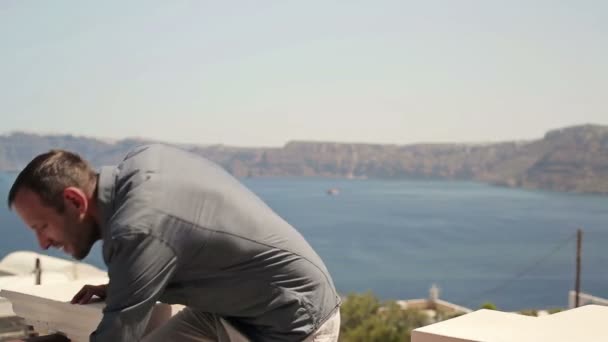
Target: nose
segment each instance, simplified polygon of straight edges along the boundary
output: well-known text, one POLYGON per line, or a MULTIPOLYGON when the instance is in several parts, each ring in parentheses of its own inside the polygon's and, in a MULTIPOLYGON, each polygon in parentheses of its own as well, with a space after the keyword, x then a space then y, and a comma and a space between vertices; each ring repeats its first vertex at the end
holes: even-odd
POLYGON ((46 250, 52 245, 52 241, 45 236, 41 233, 40 232, 36 232, 37 239, 41 249, 46 250))

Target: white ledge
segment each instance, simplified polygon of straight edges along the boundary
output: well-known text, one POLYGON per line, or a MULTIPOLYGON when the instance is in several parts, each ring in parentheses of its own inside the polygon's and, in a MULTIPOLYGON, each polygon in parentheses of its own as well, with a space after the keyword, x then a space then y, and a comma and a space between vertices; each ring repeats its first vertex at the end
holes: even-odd
POLYGON ((508 342, 512 341, 525 342, 549 341, 553 342, 588 341, 608 341, 608 331, 605 323, 608 316, 608 306, 588 305, 582 307, 546 316, 536 317, 484 309, 448 320, 416 329, 412 333, 412 342, 508 342))
MULTIPOLYGON (((83 341, 88 341, 90 333, 95 330, 103 315, 102 311, 105 306, 105 302, 98 302, 84 305, 72 304, 70 302, 74 295, 86 284, 104 284, 108 282, 107 277, 93 278, 52 284, 23 286, 4 288, 0 291, 0 295, 11 301, 14 314, 25 319, 26 323, 33 326, 35 331, 42 335, 59 332, 64 334, 74 342, 83 341)), ((179 310, 178 306, 172 307, 168 305, 158 303, 154 309, 146 333, 165 322, 173 314, 179 310)))

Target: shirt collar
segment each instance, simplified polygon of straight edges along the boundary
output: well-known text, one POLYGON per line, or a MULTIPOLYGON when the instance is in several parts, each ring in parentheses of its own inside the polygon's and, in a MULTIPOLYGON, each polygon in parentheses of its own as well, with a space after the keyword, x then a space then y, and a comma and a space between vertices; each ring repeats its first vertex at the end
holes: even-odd
POLYGON ((97 188, 97 201, 100 213, 100 225, 102 236, 107 229, 108 223, 112 214, 113 206, 115 181, 117 170, 115 166, 105 166, 100 169, 97 188))

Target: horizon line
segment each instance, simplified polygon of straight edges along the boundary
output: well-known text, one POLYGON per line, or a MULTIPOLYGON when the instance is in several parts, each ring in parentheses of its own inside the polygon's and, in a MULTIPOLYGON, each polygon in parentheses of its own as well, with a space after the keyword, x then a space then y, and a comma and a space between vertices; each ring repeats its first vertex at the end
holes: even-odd
POLYGON ((109 144, 115 144, 127 140, 139 140, 162 143, 177 145, 183 145, 201 147, 205 147, 220 146, 238 148, 284 148, 288 145, 294 143, 340 144, 343 145, 371 145, 394 146, 438 145, 485 145, 507 143, 524 143, 543 139, 548 133, 561 130, 580 127, 595 127, 608 129, 608 125, 585 123, 555 128, 546 130, 543 136, 536 138, 507 140, 485 141, 436 141, 416 142, 399 144, 399 143, 381 142, 349 141, 304 139, 291 139, 279 146, 272 146, 252 145, 246 146, 221 143, 179 142, 148 137, 138 136, 127 136, 119 138, 113 138, 72 133, 50 132, 46 132, 22 130, 12 130, 0 133, 0 137, 8 137, 18 134, 31 135, 45 137, 56 137, 69 136, 79 138, 90 139, 109 144))

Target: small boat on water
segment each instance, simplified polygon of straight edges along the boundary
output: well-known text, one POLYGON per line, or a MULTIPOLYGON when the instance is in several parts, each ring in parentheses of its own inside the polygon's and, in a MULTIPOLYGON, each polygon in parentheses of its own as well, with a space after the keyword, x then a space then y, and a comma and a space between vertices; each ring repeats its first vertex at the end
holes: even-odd
POLYGON ((335 196, 339 194, 340 192, 338 188, 331 188, 326 191, 326 192, 328 195, 335 196))

